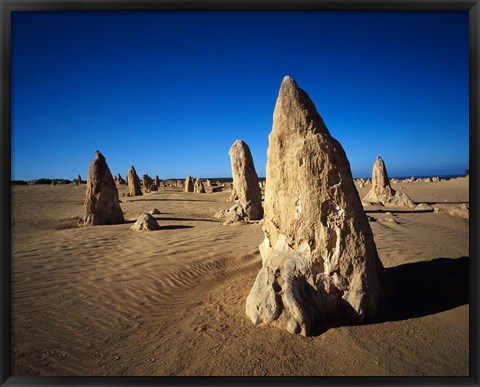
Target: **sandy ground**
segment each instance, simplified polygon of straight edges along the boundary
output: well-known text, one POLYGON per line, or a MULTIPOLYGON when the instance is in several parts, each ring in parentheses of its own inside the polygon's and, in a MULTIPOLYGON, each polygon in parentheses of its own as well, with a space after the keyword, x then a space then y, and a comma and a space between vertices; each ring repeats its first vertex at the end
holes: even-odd
MULTIPOLYGON (((327 322, 319 328, 319 335, 307 338, 263 325, 253 326, 245 313, 245 301, 261 264, 258 246, 264 238, 259 224, 223 226, 213 215, 216 211, 228 208, 229 192, 194 194, 171 188, 161 188, 159 192, 133 198, 120 197, 129 224, 75 228, 78 217, 82 215, 85 186, 12 186, 12 375, 389 375, 469 375, 468 220, 442 213, 390 210, 396 223, 376 221, 371 223, 380 257, 397 290, 389 310, 376 321, 365 325, 351 325, 346 321, 327 322), (162 228, 151 232, 136 232, 128 230, 139 214, 158 208, 162 213, 155 216, 162 228)), ((443 182, 394 184, 395 188, 407 193, 417 202, 441 203, 446 206, 468 201, 468 178, 443 182)), ((379 220, 387 216, 377 207, 367 207, 367 214, 379 220)), ((361 197, 368 191, 369 186, 359 189, 361 197)), ((119 186, 120 195, 126 191, 126 186, 119 186)))

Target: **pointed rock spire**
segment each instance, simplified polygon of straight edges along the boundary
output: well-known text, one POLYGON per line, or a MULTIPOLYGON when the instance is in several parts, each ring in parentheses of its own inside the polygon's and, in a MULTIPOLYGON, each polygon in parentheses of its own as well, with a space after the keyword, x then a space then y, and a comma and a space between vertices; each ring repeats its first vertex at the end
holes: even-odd
POLYGON ((247 217, 251 220, 259 220, 263 218, 262 198, 261 191, 258 184, 258 177, 255 168, 252 155, 248 146, 243 140, 236 140, 231 147, 229 151, 230 156, 233 181, 233 191, 237 195, 239 203, 242 207, 247 217))
MULTIPOLYGON (((304 134, 308 131, 329 135, 329 131, 316 109, 314 104, 309 97, 297 84, 290 76, 285 76, 281 85, 274 112, 274 122, 277 128, 285 128, 286 130, 293 131, 297 134, 304 134)), ((276 129, 273 127, 272 132, 276 129)))
POLYGON ((79 222, 80 226, 117 224, 125 222, 119 202, 117 189, 111 173, 104 156, 97 150, 95 158, 90 165, 87 177, 87 187, 85 201, 85 213, 79 222))
POLYGON ((259 246, 263 265, 257 276, 246 303, 246 312, 254 324, 263 323, 275 325, 294 333, 309 335, 315 331, 317 324, 329 318, 348 316, 359 321, 374 317, 380 310, 384 301, 384 287, 387 282, 385 272, 376 250, 373 234, 353 181, 349 163, 341 144, 332 137, 307 94, 289 77, 284 77, 275 108, 273 125, 269 140, 264 208, 264 242, 259 246))
POLYGON ((187 176, 185 182, 184 187, 184 191, 187 192, 194 192, 194 181, 193 177, 189 176, 187 176))
POLYGON ((413 207, 416 205, 413 201, 407 194, 396 191, 391 187, 384 162, 380 156, 377 156, 372 172, 372 187, 362 201, 366 204, 370 203, 382 205, 388 207, 413 207))
POLYGON ((141 190, 140 180, 138 176, 134 167, 135 166, 131 166, 129 170, 128 169, 127 180, 129 191, 128 196, 142 196, 143 194, 141 190))

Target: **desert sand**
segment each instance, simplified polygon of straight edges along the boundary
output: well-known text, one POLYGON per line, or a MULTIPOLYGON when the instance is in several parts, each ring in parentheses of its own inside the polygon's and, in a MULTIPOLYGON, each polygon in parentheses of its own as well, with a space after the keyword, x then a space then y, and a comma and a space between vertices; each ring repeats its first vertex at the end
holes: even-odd
MULTIPOLYGON (((78 220, 83 214, 86 185, 12 185, 12 375, 133 375, 279 375, 358 376, 362 375, 411 376, 465 376, 469 374, 469 337, 468 272, 469 250, 468 219, 439 212, 366 206, 379 256, 395 287, 395 295, 386 311, 376 321, 365 324, 354 324, 343 321, 329 321, 309 338, 261 324, 254 327, 245 312, 246 298, 262 265, 258 247, 265 237, 259 224, 236 223, 226 226, 214 214, 229 207, 230 191, 195 194, 176 188, 159 187, 159 191, 126 198, 127 185, 117 185, 126 223, 106 226, 77 227, 78 220), (140 215, 156 208, 161 212, 153 216, 160 226, 160 230, 139 232, 129 229, 140 215)), ((406 193, 416 202, 443 208, 469 202, 467 177, 446 181, 391 184, 393 189, 406 193)), ((357 186, 361 198, 371 189, 357 186)))

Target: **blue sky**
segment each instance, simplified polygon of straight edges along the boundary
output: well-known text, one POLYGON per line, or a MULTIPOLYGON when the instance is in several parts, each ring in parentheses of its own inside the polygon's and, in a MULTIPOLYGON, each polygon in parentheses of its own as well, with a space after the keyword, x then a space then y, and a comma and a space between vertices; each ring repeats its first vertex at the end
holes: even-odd
POLYGON ((231 176, 228 151, 235 139, 243 139, 250 147, 259 176, 265 176, 266 154, 274 107, 282 78, 289 74, 308 93, 333 136, 340 141, 348 156, 354 177, 369 176, 377 154, 384 159, 390 176, 462 174, 468 165, 468 13, 459 12, 112 12, 32 13, 14 13, 12 23, 12 179, 85 177, 96 148, 104 154, 112 172, 125 176, 130 165, 134 165, 138 173, 168 178, 231 176))

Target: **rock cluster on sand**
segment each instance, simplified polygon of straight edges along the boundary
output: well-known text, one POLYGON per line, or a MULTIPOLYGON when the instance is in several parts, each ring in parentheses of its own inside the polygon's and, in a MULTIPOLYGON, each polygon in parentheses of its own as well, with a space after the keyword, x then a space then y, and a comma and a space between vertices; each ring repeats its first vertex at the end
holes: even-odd
POLYGON ((413 207, 416 205, 409 196, 405 194, 394 190, 390 185, 385 165, 381 157, 377 157, 372 170, 372 187, 363 199, 364 204, 378 204, 387 207, 413 207))
POLYGON ((224 219, 223 225, 226 225, 238 222, 247 221, 249 220, 242 206, 238 202, 228 209, 219 211, 213 216, 219 219, 224 219))
POLYGON ((194 186, 194 193, 206 193, 206 191, 203 183, 198 177, 195 181, 194 186))
POLYGON ((143 195, 141 189, 140 181, 135 169, 132 165, 128 171, 128 173, 127 178, 129 191, 127 195, 132 197, 135 196, 139 196, 143 195))
POLYGON ((160 229, 160 227, 157 222, 156 220, 151 214, 147 213, 142 213, 139 217, 135 223, 130 227, 132 230, 139 231, 151 231, 160 229))
POLYGON ((85 215, 80 219, 79 224, 83 226, 94 225, 107 225, 123 223, 124 219, 122 211, 119 203, 118 192, 110 170, 103 155, 97 149, 95 158, 90 165, 87 178, 87 187, 85 201, 85 215))
POLYGON ((285 77, 281 85, 274 113, 273 127, 269 137, 268 159, 266 168, 265 213, 263 229, 265 234, 264 242, 259 246, 262 259, 262 266, 246 301, 246 313, 254 324, 263 323, 282 327, 293 333, 312 334, 318 323, 330 317, 348 316, 358 321, 370 319, 378 313, 384 301, 385 287, 388 283, 383 266, 378 256, 372 232, 353 181, 348 160, 342 147, 330 134, 314 105, 305 92, 299 88, 292 78, 285 77))
POLYGON ((185 181, 184 188, 185 192, 194 192, 194 181, 192 177, 191 176, 187 176, 185 181))
POLYGON ((239 201, 228 210, 219 212, 214 216, 219 217, 224 216, 228 218, 226 224, 241 220, 260 220, 263 218, 262 195, 259 185, 258 178, 254 165, 252 156, 248 146, 243 140, 236 140, 229 151, 233 180, 233 189, 228 201, 239 201))
POLYGON ((466 203, 462 203, 462 204, 454 206, 433 207, 434 213, 438 213, 440 212, 445 213, 452 216, 463 217, 461 218, 469 219, 469 208, 466 203))

